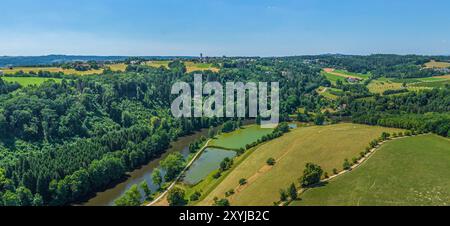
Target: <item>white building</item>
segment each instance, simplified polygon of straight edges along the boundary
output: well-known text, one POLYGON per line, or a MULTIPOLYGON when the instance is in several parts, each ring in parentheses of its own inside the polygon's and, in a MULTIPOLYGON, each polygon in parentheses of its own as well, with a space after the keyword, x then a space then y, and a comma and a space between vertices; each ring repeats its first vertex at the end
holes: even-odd
POLYGON ((0 76, 3 76, 4 74, 4 73, 1 69, 0 71, 0 76))

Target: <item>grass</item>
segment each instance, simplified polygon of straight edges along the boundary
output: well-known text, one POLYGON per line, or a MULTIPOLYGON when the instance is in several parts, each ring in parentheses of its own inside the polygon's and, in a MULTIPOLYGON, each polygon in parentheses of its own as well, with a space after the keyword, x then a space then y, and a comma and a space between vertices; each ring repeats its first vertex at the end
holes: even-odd
POLYGON ((39 85, 49 80, 53 80, 59 83, 60 81, 61 83, 62 79, 52 78, 31 77, 30 77, 1 77, 4 81, 11 82, 16 82, 20 84, 22 86, 39 85))
POLYGON ((241 129, 239 129, 230 133, 224 133, 220 135, 210 143, 210 147, 211 146, 221 147, 227 149, 236 149, 245 148, 246 145, 254 142, 265 135, 272 133, 273 129, 264 129, 257 125, 253 125, 249 126, 246 126, 241 129))
POLYGON ((335 94, 339 94, 339 95, 343 94, 343 91, 339 89, 333 88, 319 87, 317 90, 317 91, 319 94, 327 99, 332 100, 337 100, 339 96, 335 94))
POLYGON ((450 67, 450 63, 448 62, 438 62, 434 60, 432 60, 424 65, 426 66, 424 67, 431 68, 448 68, 450 67))
POLYGON ((14 74, 21 71, 25 73, 29 73, 32 72, 37 73, 40 71, 46 71, 54 73, 61 72, 65 74, 76 75, 102 74, 103 70, 103 69, 84 71, 77 71, 74 69, 65 69, 58 67, 16 67, 12 69, 1 69, 4 73, 6 75, 10 74, 14 74))
POLYGON ((344 83, 346 82, 345 78, 341 76, 336 75, 326 72, 322 71, 321 74, 327 78, 332 84, 336 84, 338 80, 340 80, 344 83))
MULTIPOLYGON (((389 90, 396 90, 403 89, 403 82, 400 81, 402 80, 394 80, 386 78, 379 78, 375 80, 374 80, 369 83, 367 87, 371 93, 375 93, 382 94, 384 91, 389 90)), ((427 89, 427 87, 419 87, 407 82, 408 81, 403 81, 406 82, 407 87, 406 88, 410 91, 417 91, 425 89, 427 89)))
POLYGON ((346 79, 349 78, 357 78, 363 80, 369 79, 370 75, 368 74, 364 74, 354 73, 343 70, 338 70, 330 68, 325 68, 321 73, 323 74, 322 75, 326 77, 332 84, 336 84, 337 81, 340 80, 343 82, 346 82, 346 79))
POLYGON ((219 70, 219 69, 215 67, 214 68, 212 64, 204 63, 203 63, 185 62, 186 68, 187 68, 187 72, 200 71, 204 71, 208 70, 216 72, 220 71, 219 70))
POLYGON ((146 65, 153 67, 159 68, 160 67, 168 68, 168 66, 170 62, 171 61, 150 61, 146 62, 146 65))
POLYGON ((365 163, 360 167, 349 173, 336 178, 324 186, 311 189, 305 192, 301 197, 301 201, 295 201, 293 205, 387 205, 450 205, 450 182, 447 178, 450 173, 450 140, 436 135, 426 135, 395 140, 385 144, 365 163))
MULTIPOLYGON (((212 66, 214 65, 207 63, 197 63, 189 61, 184 62, 185 66, 186 66, 187 72, 199 71, 203 71, 210 70, 215 72, 219 71, 219 69, 215 67, 212 66)), ((146 65, 157 68, 162 67, 168 68, 168 66, 171 61, 150 61, 146 62, 146 65)))
POLYGON ((262 145, 255 150, 240 164, 235 167, 224 180, 202 200, 198 205, 212 205, 214 197, 223 198, 225 193, 231 189, 235 189, 236 193, 228 198, 232 205, 249 205, 268 206, 279 200, 279 190, 286 188, 293 182, 297 182, 302 173, 306 163, 311 162, 318 164, 326 171, 331 174, 333 168, 342 169, 342 164, 345 158, 351 159, 358 156, 361 151, 363 151, 370 141, 379 137, 381 133, 385 131, 389 132, 400 131, 395 129, 362 125, 350 124, 346 123, 327 126, 301 127, 290 132, 279 138, 262 145), (270 158, 276 159, 276 163, 274 167, 267 166, 266 161, 270 158), (247 179, 248 183, 243 186, 239 186, 238 182, 242 178, 247 179))
POLYGON ((114 64, 106 65, 113 71, 120 71, 124 72, 126 70, 127 66, 125 63, 118 63, 114 64))
POLYGON ((343 76, 344 77, 354 77, 359 78, 365 80, 363 79, 367 79, 371 76, 368 74, 362 74, 350 72, 343 70, 334 70, 332 73, 343 76))
POLYGON ((415 84, 412 85, 415 87, 419 87, 436 88, 442 88, 446 86, 444 85, 450 85, 450 80, 444 80, 442 81, 425 82, 423 82, 415 84))

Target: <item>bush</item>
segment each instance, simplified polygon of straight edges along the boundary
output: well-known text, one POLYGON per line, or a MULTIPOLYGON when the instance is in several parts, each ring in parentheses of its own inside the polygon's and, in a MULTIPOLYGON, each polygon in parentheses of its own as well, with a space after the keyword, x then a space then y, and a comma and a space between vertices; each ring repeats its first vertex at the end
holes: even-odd
POLYGON ((343 168, 344 170, 348 170, 351 169, 352 165, 349 161, 348 159, 345 159, 343 164, 343 168))
POLYGON ((340 172, 335 168, 333 170, 333 174, 336 175, 340 172))
POLYGON ((231 189, 225 193, 225 196, 228 197, 234 194, 235 194, 235 193, 234 189, 231 189))
POLYGON ((360 152, 360 159, 364 158, 366 154, 365 152, 360 152))
POLYGON ((352 160, 353 164, 357 164, 358 163, 358 159, 356 158, 352 158, 352 160))
POLYGON ((190 196, 190 201, 196 201, 200 199, 201 195, 201 193, 197 191, 190 196))
POLYGON ((385 132, 383 132, 380 138, 381 138, 382 141, 384 141, 389 139, 391 135, 389 133, 385 132))
POLYGON ((292 183, 289 188, 289 195, 292 200, 297 200, 298 196, 298 192, 296 188, 294 183, 292 183))
POLYGON ((328 172, 325 172, 324 174, 324 178, 327 179, 329 178, 328 172))
POLYGON ((187 203, 184 197, 185 197, 185 192, 183 189, 176 187, 169 191, 167 200, 168 200, 170 206, 183 206, 187 203))
POLYGON ((276 164, 276 160, 273 158, 269 158, 266 163, 268 164, 266 165, 272 166, 276 164))
POLYGON ((320 182, 321 177, 323 173, 323 171, 320 166, 316 165, 312 163, 307 163, 303 172, 303 176, 299 179, 301 187, 307 187, 317 183, 320 182))
POLYGON ((219 199, 221 200, 216 200, 215 202, 215 206, 230 206, 229 200, 227 199, 219 199))
POLYGON ((243 186, 243 185, 247 184, 247 180, 244 178, 243 178, 239 180, 239 185, 243 186))
POLYGON ((287 192, 283 189, 280 189, 280 193, 279 191, 280 195, 280 200, 283 201, 287 201, 288 196, 287 192))
POLYGON ((221 172, 219 171, 220 172, 215 172, 217 173, 213 174, 213 178, 216 179, 220 178, 221 176, 221 172))

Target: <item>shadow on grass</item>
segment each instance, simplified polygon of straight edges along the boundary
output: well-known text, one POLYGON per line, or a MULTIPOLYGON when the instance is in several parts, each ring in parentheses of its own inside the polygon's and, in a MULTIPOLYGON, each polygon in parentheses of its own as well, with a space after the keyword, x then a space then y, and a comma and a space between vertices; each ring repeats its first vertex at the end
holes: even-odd
POLYGON ((305 187, 305 188, 310 189, 315 188, 322 187, 326 186, 329 182, 319 182, 319 183, 305 187))

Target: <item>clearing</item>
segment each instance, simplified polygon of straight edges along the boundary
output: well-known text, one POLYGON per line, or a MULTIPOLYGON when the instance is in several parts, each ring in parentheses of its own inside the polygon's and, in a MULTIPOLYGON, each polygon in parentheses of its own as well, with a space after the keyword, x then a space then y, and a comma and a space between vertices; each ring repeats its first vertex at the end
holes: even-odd
POLYGON ((55 78, 51 78, 33 77, 0 77, 2 79, 5 81, 10 82, 16 82, 20 84, 21 86, 40 85, 46 81, 50 80, 54 80, 55 82, 59 83, 63 80, 61 79, 55 78))
POLYGON ((440 62, 433 60, 432 60, 424 65, 426 66, 424 67, 431 68, 450 68, 450 63, 448 62, 440 62))

